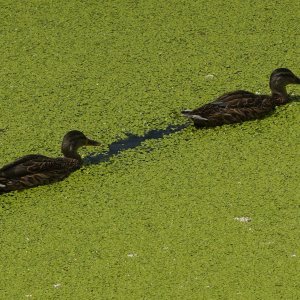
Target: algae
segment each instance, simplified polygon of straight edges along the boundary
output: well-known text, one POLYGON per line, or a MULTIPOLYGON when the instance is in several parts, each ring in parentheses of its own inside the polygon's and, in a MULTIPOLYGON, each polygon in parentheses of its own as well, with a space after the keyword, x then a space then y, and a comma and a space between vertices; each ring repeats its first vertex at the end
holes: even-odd
MULTIPOLYGON (((280 108, 267 118, 242 124, 197 131, 192 126, 152 139, 147 134, 154 130, 165 132, 169 126, 180 126, 186 122, 178 113, 183 108, 192 108, 207 102, 224 92, 237 89, 247 89, 255 92, 268 93, 268 79, 272 69, 286 66, 299 75, 299 1, 293 1, 172 1, 71 1, 64 3, 57 1, 1 1, 0 45, 2 56, 0 64, 1 113, 0 126, 1 147, 0 166, 28 152, 59 156, 61 138, 69 129, 77 129, 102 141, 105 146, 97 153, 90 153, 88 149, 82 151, 88 165, 62 182, 21 192, 0 195, 1 261, 0 299, 234 299, 299 299, 299 100, 280 108), (136 136, 140 142, 127 148, 117 143, 127 139, 129 135, 136 136), (251 222, 239 222, 235 217, 249 217, 251 222)), ((300 95, 299 86, 290 86, 289 92, 300 95)))

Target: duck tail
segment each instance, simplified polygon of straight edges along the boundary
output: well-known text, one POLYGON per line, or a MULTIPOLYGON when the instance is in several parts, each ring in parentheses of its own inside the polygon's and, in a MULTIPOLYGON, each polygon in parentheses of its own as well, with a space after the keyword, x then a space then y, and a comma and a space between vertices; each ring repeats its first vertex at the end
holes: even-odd
POLYGON ((186 116, 187 116, 193 111, 191 110, 182 110, 181 113, 186 116))
POLYGON ((182 115, 188 118, 192 118, 193 112, 192 110, 184 110, 180 112, 182 113, 182 115))
POLYGON ((7 187, 5 183, 5 179, 1 178, 0 179, 0 194, 4 193, 5 191, 6 193, 6 189, 7 187))
POLYGON ((185 116, 185 117, 190 118, 194 120, 208 121, 208 119, 201 116, 193 113, 193 110, 184 110, 180 112, 185 116))

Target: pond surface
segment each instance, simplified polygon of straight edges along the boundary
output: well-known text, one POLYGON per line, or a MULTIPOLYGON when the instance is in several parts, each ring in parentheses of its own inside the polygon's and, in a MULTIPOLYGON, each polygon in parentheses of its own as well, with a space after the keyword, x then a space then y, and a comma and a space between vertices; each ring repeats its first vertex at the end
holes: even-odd
MULTIPOLYGON (((81 149, 86 166, 62 182, 29 190, 1 195, 0 204, 0 272, 0 299, 262 299, 299 299, 299 156, 300 108, 297 99, 262 120, 198 131, 180 116, 180 110, 199 106, 228 91, 243 89, 260 93, 269 93, 268 80, 272 70, 285 66, 299 75, 299 1, 179 1, 175 2, 147 1, 69 1, 65 3, 58 1, 7 1, 1 5, 1 77, 0 166, 30 152, 59 157, 61 139, 68 130, 79 129, 92 139, 101 141, 103 147, 81 149)), ((287 89, 297 98, 300 93, 299 86, 291 86, 287 89)))

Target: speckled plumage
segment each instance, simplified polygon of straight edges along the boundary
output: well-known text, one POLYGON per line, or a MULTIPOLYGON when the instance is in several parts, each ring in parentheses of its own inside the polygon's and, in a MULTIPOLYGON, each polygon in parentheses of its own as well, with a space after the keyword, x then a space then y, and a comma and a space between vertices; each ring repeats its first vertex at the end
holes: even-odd
POLYGON ((197 128, 219 126, 225 124, 237 123, 249 120, 262 118, 272 111, 278 105, 282 105, 288 102, 289 98, 286 89, 286 85, 291 84, 300 84, 300 79, 289 70, 284 68, 280 68, 273 71, 270 77, 270 87, 273 95, 257 95, 248 91, 240 90, 228 93, 221 96, 214 101, 194 110, 188 110, 182 111, 182 114, 187 117, 192 119, 197 128))
POLYGON ((0 170, 0 194, 16 190, 20 190, 33 187, 52 183, 63 179, 70 175, 73 172, 81 167, 82 161, 77 151, 79 147, 89 145, 97 146, 100 143, 89 139, 81 132, 73 130, 67 133, 64 137, 62 144, 62 151, 65 157, 53 158, 41 155, 27 155, 16 160, 15 161, 4 166, 0 170))

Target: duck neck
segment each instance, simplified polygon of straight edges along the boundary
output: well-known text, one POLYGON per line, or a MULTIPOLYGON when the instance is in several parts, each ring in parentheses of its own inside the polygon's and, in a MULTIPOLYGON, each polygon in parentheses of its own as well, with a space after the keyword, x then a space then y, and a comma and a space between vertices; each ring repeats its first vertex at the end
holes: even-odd
POLYGON ((271 83, 270 86, 272 94, 272 97, 276 98, 280 98, 286 101, 288 100, 288 94, 285 85, 276 85, 271 83))
POLYGON ((62 147, 62 153, 63 153, 65 158, 70 158, 78 160, 81 164, 82 160, 82 159, 80 155, 78 154, 77 149, 75 149, 72 147, 62 147))

